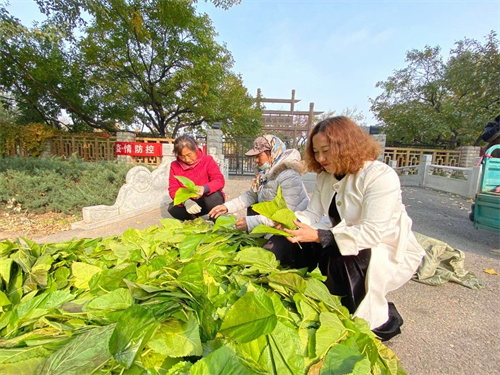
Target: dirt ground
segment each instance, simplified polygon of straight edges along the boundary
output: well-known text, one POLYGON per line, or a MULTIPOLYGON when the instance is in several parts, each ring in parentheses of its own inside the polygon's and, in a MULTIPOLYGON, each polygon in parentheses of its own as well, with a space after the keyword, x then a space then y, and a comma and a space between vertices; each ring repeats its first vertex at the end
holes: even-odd
MULTIPOLYGON (((67 231, 71 229, 71 224, 82 219, 77 215, 68 215, 61 213, 52 213, 52 212, 40 214, 21 212, 15 212, 12 210, 0 210, 0 241, 7 240, 14 240, 20 237, 30 238, 31 239, 45 237, 55 233, 67 231)), ((252 177, 246 176, 244 177, 231 177, 231 183, 224 189, 227 201, 234 198, 250 187, 251 183, 252 177)), ((235 217, 245 214, 242 212, 235 217)))
POLYGON ((7 240, 13 240, 19 237, 33 238, 45 236, 58 232, 70 230, 71 223, 81 219, 74 215, 68 215, 60 213, 48 213, 38 214, 22 212, 18 213, 10 211, 0 211, 0 241, 7 240))

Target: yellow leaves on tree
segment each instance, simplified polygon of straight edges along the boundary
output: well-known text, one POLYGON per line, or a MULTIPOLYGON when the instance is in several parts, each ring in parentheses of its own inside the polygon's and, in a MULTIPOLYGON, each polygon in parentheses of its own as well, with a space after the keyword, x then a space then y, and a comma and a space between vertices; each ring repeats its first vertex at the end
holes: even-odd
POLYGON ((31 156, 35 157, 40 155, 44 148, 47 140, 58 133, 56 130, 45 124, 33 123, 26 125, 18 125, 14 124, 0 123, 0 155, 10 155, 19 154, 19 150, 25 156, 31 156))

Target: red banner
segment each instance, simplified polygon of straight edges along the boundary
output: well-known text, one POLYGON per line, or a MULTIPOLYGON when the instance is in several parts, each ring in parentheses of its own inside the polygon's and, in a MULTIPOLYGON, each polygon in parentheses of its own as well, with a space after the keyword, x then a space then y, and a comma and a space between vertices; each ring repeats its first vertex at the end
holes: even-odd
POLYGON ((147 157, 162 156, 162 143, 150 143, 128 142, 115 142, 114 146, 116 155, 142 156, 147 157))

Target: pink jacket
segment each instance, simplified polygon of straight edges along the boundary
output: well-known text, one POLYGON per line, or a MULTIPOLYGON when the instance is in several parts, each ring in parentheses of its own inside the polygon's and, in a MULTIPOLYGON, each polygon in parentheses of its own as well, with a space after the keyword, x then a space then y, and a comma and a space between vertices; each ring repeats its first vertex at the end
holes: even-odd
POLYGON ((169 194, 172 199, 174 199, 175 194, 179 188, 184 187, 174 176, 182 176, 190 179, 198 186, 204 186, 206 195, 209 195, 217 191, 222 191, 225 184, 225 180, 218 166, 212 156, 204 154, 200 148, 197 155, 198 159, 194 166, 189 166, 178 159, 172 162, 170 167, 169 184, 169 194))

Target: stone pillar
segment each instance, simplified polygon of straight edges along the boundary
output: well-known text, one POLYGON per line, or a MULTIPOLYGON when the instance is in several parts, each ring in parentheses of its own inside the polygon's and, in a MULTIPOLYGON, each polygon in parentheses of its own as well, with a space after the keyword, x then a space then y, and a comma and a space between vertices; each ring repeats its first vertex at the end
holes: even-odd
POLYGON ((386 142, 386 134, 376 134, 371 136, 380 144, 381 148, 381 152, 378 158, 379 161, 384 162, 384 153, 386 142))
POLYGON ((470 168, 474 167, 477 163, 480 153, 480 147, 478 146, 464 146, 456 148, 458 149, 456 150, 461 151, 461 155, 459 167, 468 168, 470 168))
POLYGON ((174 161, 176 159, 174 153, 174 146, 173 144, 169 144, 163 143, 162 146, 162 164, 166 162, 170 163, 174 161))
POLYGON ((421 163, 418 167, 418 171, 419 183, 420 186, 424 186, 426 181, 426 178, 428 174, 428 168, 429 170, 431 163, 432 165, 432 155, 424 154, 421 158, 421 163))
POLYGON ((207 139, 206 143, 207 149, 207 154, 214 155, 223 155, 222 149, 223 141, 223 135, 222 130, 218 129, 208 129, 207 132, 207 139))
MULTIPOLYGON (((117 132, 117 142, 134 142, 136 141, 136 137, 135 133, 127 132, 117 132)), ((118 163, 131 164, 133 164, 133 157, 126 155, 117 155, 117 159, 118 163)))
POLYGON ((39 157, 42 159, 50 159, 52 155, 51 154, 51 139, 48 139, 45 143, 44 147, 39 157))
POLYGON ((217 163, 225 179, 228 179, 228 161, 224 159, 223 150, 223 135, 222 130, 218 129, 207 129, 207 139, 206 143, 207 147, 207 154, 211 155, 217 163))

